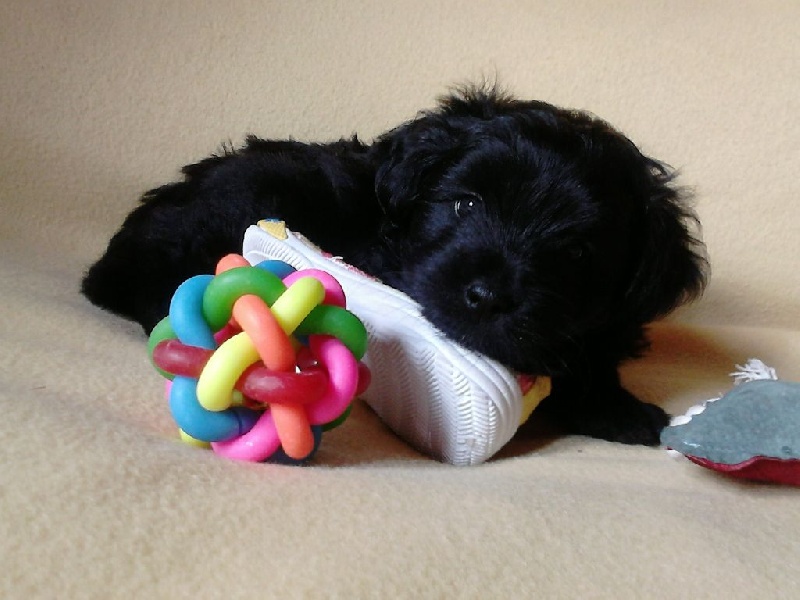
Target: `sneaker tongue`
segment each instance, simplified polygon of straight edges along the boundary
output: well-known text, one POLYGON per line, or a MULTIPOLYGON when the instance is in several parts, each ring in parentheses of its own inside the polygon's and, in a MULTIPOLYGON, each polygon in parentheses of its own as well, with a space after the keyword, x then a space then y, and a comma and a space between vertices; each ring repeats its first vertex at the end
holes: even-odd
POLYGON ((522 407, 520 419, 520 425, 526 422, 539 403, 550 394, 552 386, 550 377, 524 374, 517 374, 516 378, 522 394, 522 407))
POLYGON ((264 219, 258 222, 258 226, 278 240, 286 240, 288 237, 285 222, 280 220, 272 219, 264 219))

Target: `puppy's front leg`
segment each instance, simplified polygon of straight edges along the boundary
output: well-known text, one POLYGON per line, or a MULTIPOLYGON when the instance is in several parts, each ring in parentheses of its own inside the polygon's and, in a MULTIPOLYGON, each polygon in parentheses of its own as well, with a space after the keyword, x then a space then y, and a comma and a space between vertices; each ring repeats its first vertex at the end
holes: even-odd
POLYGON ((593 373, 588 380, 579 378, 553 378, 553 393, 542 403, 537 411, 566 433, 584 435, 626 444, 659 445, 661 431, 669 422, 669 415, 658 406, 640 401, 631 393, 622 387, 616 368, 611 367, 602 371, 593 373))

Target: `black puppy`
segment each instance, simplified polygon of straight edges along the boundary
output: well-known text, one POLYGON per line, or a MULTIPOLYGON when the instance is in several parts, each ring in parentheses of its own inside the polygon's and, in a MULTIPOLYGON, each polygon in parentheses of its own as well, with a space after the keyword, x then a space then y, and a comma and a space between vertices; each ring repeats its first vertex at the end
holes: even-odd
POLYGON ((109 243, 106 254, 86 273, 82 292, 96 304, 139 322, 148 332, 167 312, 172 291, 187 277, 212 270, 220 256, 240 250, 244 228, 265 217, 277 217, 331 253, 403 291, 420 303, 427 318, 448 336, 519 371, 553 376, 554 392, 539 409, 564 430, 627 443, 656 444, 668 418, 662 409, 639 401, 619 384, 618 365, 626 358, 637 356, 646 346, 644 325, 701 293, 706 280, 702 245, 691 233, 696 220, 672 182, 670 169, 641 153, 631 141, 604 122, 585 113, 560 109, 541 102, 515 100, 494 89, 467 88, 442 99, 439 107, 387 133, 368 146, 355 138, 322 145, 249 138, 247 145, 183 168, 184 180, 149 191, 109 243))

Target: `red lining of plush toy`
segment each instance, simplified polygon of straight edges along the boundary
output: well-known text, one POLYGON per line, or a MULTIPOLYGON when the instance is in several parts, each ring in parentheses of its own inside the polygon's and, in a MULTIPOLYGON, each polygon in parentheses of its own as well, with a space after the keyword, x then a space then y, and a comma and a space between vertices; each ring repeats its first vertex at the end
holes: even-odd
POLYGON ((703 467, 735 477, 752 481, 775 483, 800 486, 800 459, 780 459, 772 457, 756 456, 737 464, 716 463, 705 458, 686 455, 689 460, 703 467))

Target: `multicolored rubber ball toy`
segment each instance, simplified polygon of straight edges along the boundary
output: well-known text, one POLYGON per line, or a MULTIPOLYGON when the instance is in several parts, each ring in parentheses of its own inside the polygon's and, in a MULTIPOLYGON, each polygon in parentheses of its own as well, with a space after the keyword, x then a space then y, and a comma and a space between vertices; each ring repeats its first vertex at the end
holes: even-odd
POLYGON ((185 442, 210 447, 219 455, 238 460, 302 464, 313 456, 320 444, 322 433, 341 424, 349 413, 352 400, 369 386, 370 370, 360 361, 366 351, 367 335, 363 322, 346 309, 346 297, 337 279, 322 270, 308 269, 298 271, 283 261, 265 261, 253 267, 240 255, 230 254, 218 263, 215 275, 199 275, 186 280, 173 295, 168 316, 153 329, 149 342, 151 361, 167 380, 169 408, 185 442))

